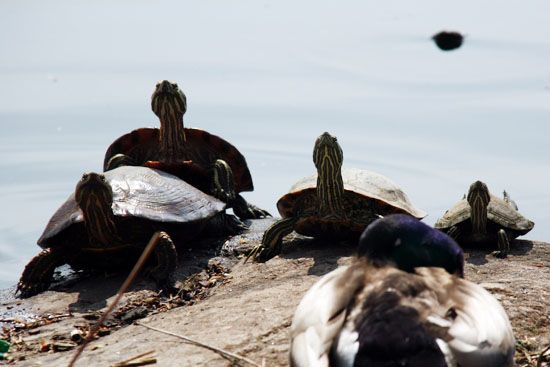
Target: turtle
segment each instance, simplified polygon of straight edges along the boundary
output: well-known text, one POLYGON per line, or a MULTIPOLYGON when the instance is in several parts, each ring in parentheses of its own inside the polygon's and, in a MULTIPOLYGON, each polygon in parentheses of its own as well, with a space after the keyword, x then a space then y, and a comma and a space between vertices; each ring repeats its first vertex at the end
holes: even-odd
POLYGON ((37 243, 43 250, 26 265, 17 287, 17 291, 23 299, 41 292, 49 287, 55 267, 68 263, 73 269, 97 269, 110 270, 133 264, 154 234, 160 231, 160 240, 154 252, 156 263, 147 273, 161 286, 171 290, 171 275, 177 264, 177 253, 174 243, 180 243, 190 239, 207 230, 215 234, 235 234, 245 229, 245 225, 237 217, 225 213, 226 204, 168 173, 145 167, 123 166, 100 174, 93 172, 83 174, 74 191, 52 216, 37 243))
POLYGON ((340 267, 325 275, 307 291, 296 309, 290 329, 290 367, 322 366, 413 366, 514 367, 515 339, 510 321, 504 309, 497 299, 481 286, 462 278, 460 272, 464 265, 462 249, 449 236, 409 216, 391 215, 374 221, 366 228, 360 239, 357 257, 347 266, 340 267))
POLYGON ((448 210, 444 214, 435 224, 434 227, 448 234, 464 247, 475 246, 494 247, 496 243, 498 250, 493 254, 499 257, 506 257, 510 247, 510 241, 529 232, 534 227, 534 223, 519 213, 517 205, 504 190, 502 199, 490 193, 486 184, 478 180, 471 184, 467 195, 448 210))
POLYGON ((450 51, 459 48, 462 44, 464 40, 464 36, 460 33, 455 31, 442 31, 432 36, 432 40, 434 41, 438 48, 444 51, 450 51))
POLYGON ((323 237, 347 240, 356 240, 368 224, 381 216, 397 213, 407 214, 420 219, 427 215, 423 211, 415 208, 400 187, 388 178, 378 173, 363 169, 352 168, 342 169, 343 152, 335 137, 326 132, 317 138, 313 152, 313 160, 318 173, 302 179, 292 186, 290 190, 277 201, 277 208, 282 218, 271 225, 264 234, 261 243, 253 249, 249 256, 261 261, 267 260, 280 252, 283 238, 294 230, 303 235, 314 237, 323 237))
POLYGON ((123 165, 141 165, 166 171, 179 177, 206 193, 210 194, 227 203, 241 219, 251 219, 271 216, 268 212, 249 203, 239 193, 245 191, 250 191, 254 189, 251 175, 245 158, 235 146, 220 137, 201 129, 184 127, 183 117, 187 109, 186 96, 176 83, 164 80, 157 83, 151 99, 152 110, 160 120, 160 128, 139 128, 117 138, 107 149, 104 159, 104 171, 123 165), (227 193, 214 177, 213 165, 219 160, 225 162, 232 170, 234 178, 233 186, 227 193))

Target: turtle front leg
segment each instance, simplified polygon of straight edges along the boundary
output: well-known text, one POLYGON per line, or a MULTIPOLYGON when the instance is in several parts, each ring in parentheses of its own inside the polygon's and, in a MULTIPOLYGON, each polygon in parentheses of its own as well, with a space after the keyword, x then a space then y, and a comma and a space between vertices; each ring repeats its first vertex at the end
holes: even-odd
POLYGON ((257 261, 264 262, 270 259, 280 253, 282 249, 282 239, 293 231, 297 220, 296 217, 288 217, 280 220, 272 224, 264 233, 261 244, 254 247, 248 256, 245 262, 251 257, 257 261))
POLYGON ((27 264, 19 281, 17 287, 16 292, 22 298, 30 297, 48 289, 51 283, 54 271, 56 267, 62 265, 64 262, 63 257, 57 253, 49 249, 45 249, 36 256, 27 264))
POLYGON ((247 202, 239 193, 236 198, 231 204, 231 206, 236 215, 243 219, 257 219, 262 218, 271 217, 271 214, 267 211, 260 208, 252 204, 247 202))
POLYGON ((216 215, 209 220, 206 231, 212 236, 236 235, 248 229, 248 228, 240 219, 233 215, 232 215, 223 212, 216 215))
POLYGON ((153 255, 156 261, 154 266, 147 270, 147 275, 155 280, 158 286, 172 291, 173 287, 172 281, 170 278, 176 269, 177 265, 177 252, 174 244, 167 232, 161 231, 159 241, 155 248, 153 255))
POLYGON ((214 164, 212 172, 212 180, 210 193, 215 197, 228 204, 228 207, 233 208, 234 213, 241 219, 256 219, 271 216, 268 212, 253 205, 247 202, 241 195, 236 193, 234 183, 234 178, 232 170, 228 164, 224 160, 218 159, 214 164))
POLYGON ((123 166, 136 166, 138 165, 136 161, 134 159, 127 155, 123 154, 117 154, 112 157, 109 160, 106 167, 105 171, 107 171, 123 166))
POLYGON ((506 258, 510 248, 510 243, 508 237, 506 233, 503 229, 500 229, 497 234, 498 236, 498 251, 493 252, 493 255, 498 258, 506 258))
POLYGON ((212 195, 220 200, 229 204, 235 201, 236 197, 234 182, 234 177, 231 167, 223 160, 219 159, 214 162, 212 172, 210 192, 212 195))

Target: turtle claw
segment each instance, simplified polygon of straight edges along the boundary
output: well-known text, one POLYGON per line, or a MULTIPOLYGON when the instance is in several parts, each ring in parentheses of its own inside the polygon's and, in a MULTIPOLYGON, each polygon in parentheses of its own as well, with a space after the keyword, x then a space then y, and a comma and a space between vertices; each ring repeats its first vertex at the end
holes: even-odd
POLYGON ((160 239, 152 255, 156 258, 156 265, 145 270, 144 273, 147 277, 152 278, 156 283, 158 287, 164 290, 172 288, 173 281, 171 281, 171 276, 176 269, 177 265, 177 252, 175 246, 170 237, 166 232, 160 232, 160 239))
POLYGON ((262 218, 273 217, 272 216, 269 212, 258 207, 252 204, 248 203, 248 211, 251 215, 251 217, 245 219, 258 219, 262 218))
POLYGON ((16 288, 16 294, 18 294, 20 298, 27 298, 35 295, 48 289, 51 283, 54 271, 57 265, 63 263, 57 254, 48 249, 43 251, 33 258, 26 266, 16 288))
POLYGON ((267 247, 261 244, 259 244, 252 249, 246 258, 244 262, 245 263, 251 258, 257 262, 265 262, 271 259, 277 255, 281 252, 281 246, 267 247))
POLYGON ((255 261, 264 262, 281 253, 282 249, 282 243, 283 237, 292 232, 297 219, 293 217, 281 219, 273 224, 264 232, 261 243, 253 248, 245 261, 252 257, 255 261))
POLYGON ((226 214, 224 220, 225 224, 224 226, 229 234, 235 235, 240 233, 246 230, 248 230, 249 227, 238 218, 234 215, 226 214))
POLYGON ((251 250, 247 256, 244 261, 246 264, 251 257, 255 260, 258 253, 264 250, 262 248, 263 246, 261 245, 257 245, 251 250))
POLYGON ((19 298, 28 298, 35 295, 40 293, 48 289, 50 285, 50 282, 40 282, 31 284, 20 281, 17 286, 15 293, 19 298))
POLYGON ((157 283, 157 286, 163 295, 168 296, 174 296, 178 294, 181 290, 178 286, 177 288, 176 282, 171 279, 161 283, 157 283))
POLYGON ((496 258, 503 259, 507 258, 507 253, 503 251, 494 251, 490 254, 496 258))
POLYGON ((258 219, 262 218, 271 217, 270 213, 254 205, 247 202, 241 195, 237 195, 236 199, 229 204, 233 209, 234 213, 241 219, 258 219))

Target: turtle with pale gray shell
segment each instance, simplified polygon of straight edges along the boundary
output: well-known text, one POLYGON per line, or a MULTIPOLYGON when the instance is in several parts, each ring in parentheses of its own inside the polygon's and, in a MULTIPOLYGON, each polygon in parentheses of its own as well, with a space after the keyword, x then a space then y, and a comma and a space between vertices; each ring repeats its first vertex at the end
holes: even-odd
POLYGON ((282 238, 294 231, 307 236, 343 239, 357 239, 367 225, 381 216, 399 213, 407 214, 419 219, 425 216, 424 212, 414 207, 406 195, 398 185, 383 175, 363 169, 342 169, 343 152, 336 138, 325 132, 316 141, 313 153, 313 159, 318 173, 305 178, 296 183, 276 204, 282 219, 276 222, 266 230, 261 244, 255 247, 249 256, 253 256, 256 260, 265 261, 281 252, 282 238))
POLYGON ((516 238, 527 233, 534 227, 534 223, 520 214, 516 204, 505 191, 502 199, 490 193, 486 184, 480 181, 475 181, 470 187, 467 195, 446 212, 435 224, 435 228, 447 233, 457 241, 462 247, 474 246, 493 247, 497 245, 498 251, 494 254, 499 257, 506 257, 510 247, 510 242, 516 238))
POLYGON ((160 286, 172 289, 170 278, 177 265, 177 252, 174 244, 193 238, 208 228, 215 234, 235 234, 246 228, 243 223, 234 216, 225 213, 226 204, 174 176, 164 172, 144 167, 123 166, 104 173, 85 173, 77 184, 75 190, 51 218, 37 244, 44 249, 26 265, 17 287, 21 297, 28 297, 43 291, 49 287, 56 267, 67 264, 76 269, 93 269, 116 270, 134 264, 150 239, 160 231, 160 240, 153 253, 153 264, 147 272, 160 286))

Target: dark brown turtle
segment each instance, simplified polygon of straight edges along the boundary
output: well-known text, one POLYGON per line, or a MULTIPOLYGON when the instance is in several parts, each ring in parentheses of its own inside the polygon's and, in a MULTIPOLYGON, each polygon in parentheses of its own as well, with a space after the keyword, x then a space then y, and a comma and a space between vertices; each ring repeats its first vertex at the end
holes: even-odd
POLYGON ((104 171, 123 165, 143 165, 153 168, 164 170, 177 176, 203 191, 214 196, 227 203, 241 219, 258 218, 268 216, 268 212, 248 203, 239 193, 245 191, 253 191, 253 185, 251 175, 244 157, 237 148, 225 140, 204 130, 184 127, 183 116, 186 111, 186 97, 176 83, 164 80, 158 83, 152 96, 152 110, 160 118, 160 128, 140 128, 120 137, 111 144, 106 152, 104 160, 104 171), (229 192, 223 191, 215 176, 213 168, 216 161, 222 161, 230 167, 234 177, 234 189, 229 192))
POLYGON ((506 257, 511 241, 519 236, 527 233, 534 227, 534 223, 519 213, 516 203, 512 201, 505 191, 502 199, 490 193, 486 184, 480 181, 476 181, 470 187, 467 195, 450 209, 436 222, 434 226, 450 235, 461 245, 465 247, 480 246, 493 247, 497 244, 498 250, 495 255, 499 257, 506 257))
POLYGON ((217 232, 233 234, 245 228, 237 218, 224 212, 226 204, 204 193, 173 175, 145 167, 135 167, 125 166, 101 174, 93 173, 84 174, 76 186, 75 191, 53 215, 38 241, 38 245, 44 249, 40 254, 33 258, 25 268, 17 287, 22 297, 31 296, 49 288, 54 270, 57 266, 68 264, 75 269, 98 268, 117 269, 126 264, 131 265, 135 262, 152 236, 161 230, 161 239, 155 250, 156 263, 148 273, 161 285, 169 285, 169 278, 177 263, 177 254, 174 244, 194 237, 208 226, 217 232))
POLYGON ((442 31, 432 36, 432 39, 436 44, 438 48, 444 51, 450 51, 458 48, 463 44, 464 36, 458 32, 450 31, 442 31))
POLYGON ((305 178, 296 183, 276 204, 282 218, 267 229, 260 244, 250 254, 263 262, 280 252, 283 238, 294 230, 301 234, 316 237, 327 237, 348 239, 358 238, 367 225, 381 216, 397 213, 407 214, 420 219, 426 216, 424 212, 415 208, 401 188, 385 176, 364 169, 342 169, 343 152, 336 138, 325 132, 316 141, 313 153, 313 160, 318 173, 305 178))

